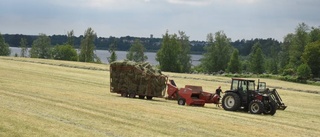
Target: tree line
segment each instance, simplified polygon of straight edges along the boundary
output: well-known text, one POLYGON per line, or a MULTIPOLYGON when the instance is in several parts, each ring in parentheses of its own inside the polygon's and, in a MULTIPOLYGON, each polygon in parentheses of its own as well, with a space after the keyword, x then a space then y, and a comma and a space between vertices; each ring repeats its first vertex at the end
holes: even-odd
POLYGON ((261 74, 269 74, 282 75, 281 79, 298 82, 304 82, 311 78, 320 78, 320 27, 309 27, 306 23, 301 23, 295 28, 295 32, 287 34, 284 38, 283 43, 270 39, 262 40, 260 39, 235 41, 237 46, 232 46, 231 40, 223 31, 219 31, 213 34, 209 33, 207 37, 206 45, 203 47, 205 51, 201 60, 201 64, 192 68, 189 63, 191 62, 190 58, 187 56, 190 52, 191 45, 185 33, 179 31, 179 35, 166 33, 163 37, 160 50, 157 53, 157 61, 159 62, 161 70, 175 72, 187 72, 194 71, 206 73, 222 73, 226 72, 236 74, 244 73, 261 74))
MULTIPOLYGON (((29 51, 29 57, 34 58, 52 59, 61 60, 75 61, 88 62, 96 62, 100 63, 101 61, 100 60, 94 53, 95 48, 94 41, 96 37, 96 33, 91 29, 93 28, 88 28, 85 32, 80 45, 80 51, 78 55, 78 53, 74 46, 75 41, 74 38, 74 33, 72 29, 70 32, 68 32, 66 41, 63 43, 58 45, 52 46, 50 37, 45 34, 41 33, 34 41, 33 39, 30 50, 28 50, 29 44, 27 39, 23 37, 19 40, 20 49, 21 47, 20 57, 27 57, 29 51)), ((0 35, 0 56, 9 56, 10 54, 9 44, 5 42, 5 41, 1 34, 0 35)))
MULTIPOLYGON (((110 45, 116 41, 117 41, 117 51, 129 51, 133 43, 138 39, 144 46, 147 51, 155 52, 159 50, 161 46, 162 38, 158 38, 136 37, 129 36, 121 37, 113 37, 111 36, 107 38, 103 37, 96 37, 94 42, 96 49, 103 50, 108 50, 110 45)), ((262 44, 262 50, 267 54, 270 43, 278 44, 277 45, 278 48, 281 43, 274 39, 269 38, 265 39, 237 40, 233 42, 230 42, 232 46, 238 49, 241 56, 245 56, 249 54, 250 50, 254 43, 258 41, 262 44)), ((31 43, 40 36, 39 35, 35 36, 31 35, 13 34, 4 34, 3 36, 7 43, 12 47, 19 47, 21 38, 26 38, 27 43, 31 43)), ((193 40, 189 41, 191 45, 190 50, 192 54, 201 54, 205 53, 205 47, 208 41, 199 41, 193 40)), ((53 35, 49 37, 52 45, 59 45, 63 44, 67 41, 68 37, 67 35, 53 35)), ((81 40, 84 38, 84 34, 79 36, 73 36, 74 48, 79 49, 81 44, 81 40)), ((31 44, 26 46, 31 47, 31 44)))
MULTIPOLYGON (((110 45, 115 41, 117 41, 117 50, 122 51, 128 51, 133 43, 137 38, 143 44, 148 51, 156 51, 160 49, 160 46, 161 38, 151 38, 135 37, 127 36, 118 38, 116 37, 111 36, 107 38, 104 37, 100 37, 96 36, 96 37, 93 42, 94 42, 96 49, 103 50, 108 50, 110 45)), ((3 36, 7 43, 12 47, 19 47, 20 45, 19 40, 20 42, 21 38, 25 38, 28 43, 31 43, 39 37, 40 35, 35 36, 31 35, 13 34, 4 34, 3 36)), ((47 36, 50 38, 52 46, 53 45, 59 45, 63 44, 67 41, 68 37, 67 35, 54 35, 50 36, 47 36)), ((74 48, 79 49, 80 49, 81 41, 86 36, 82 35, 78 36, 78 37, 73 35, 73 40, 74 48)))
MULTIPOLYGON (((73 29, 67 33, 67 37, 63 43, 52 46, 52 42, 50 37, 45 34, 41 33, 33 40, 29 51, 28 41, 25 37, 21 37, 19 41, 20 49, 21 47, 20 57, 27 57, 36 58, 51 59, 73 61, 88 62, 101 63, 100 58, 93 52, 96 50, 95 41, 97 36, 93 29, 89 27, 84 33, 80 43, 79 50, 79 54, 76 49, 75 42, 76 42, 73 29)), ((127 59, 138 62, 144 62, 148 58, 143 54, 146 50, 144 46, 137 38, 134 43, 130 47, 130 51, 128 52, 127 59)), ((108 46, 109 47, 108 51, 109 51, 111 55, 108 59, 109 63, 117 60, 117 56, 115 52, 117 49, 118 42, 117 39, 113 39, 108 46)), ((0 56, 9 56, 11 52, 8 44, 0 33, 0 56)), ((19 56, 18 54, 14 56, 19 56)))
MULTIPOLYGON (((197 43, 191 42, 185 32, 179 30, 178 34, 171 34, 167 31, 162 37, 158 39, 154 38, 159 45, 154 48, 157 52, 156 59, 159 63, 159 68, 164 71, 187 73, 190 72, 216 73, 222 73, 226 72, 236 74, 244 73, 261 74, 265 73, 286 76, 283 78, 295 81, 304 81, 310 78, 320 78, 320 27, 309 27, 306 23, 301 23, 295 29, 294 33, 287 34, 282 42, 272 39, 262 39, 240 40, 232 42, 222 30, 215 33, 209 33, 205 42, 198 41, 197 43), (190 53, 197 48, 203 48, 196 50, 203 54, 203 58, 200 61, 200 65, 196 66, 192 66, 190 53)), ((95 32, 89 27, 81 38, 79 47, 75 46, 78 40, 74 35, 73 31, 69 31, 63 43, 52 47, 52 42, 49 36, 41 34, 32 41, 32 45, 30 51, 30 56, 37 58, 48 58, 88 62, 100 62, 100 60, 94 53, 97 41, 105 41, 97 37, 95 32), (80 51, 79 56, 74 48, 78 48, 80 51)), ((147 59, 144 53, 147 49, 146 42, 150 42, 150 39, 133 38, 128 36, 124 39, 112 37, 108 38, 108 44, 103 46, 107 47, 111 55, 108 59, 109 63, 118 59, 115 51, 123 48, 120 43, 131 43, 127 47, 128 50, 127 59, 139 62, 143 62, 147 59)), ((0 35, 1 55, 7 55, 11 51, 8 50, 9 44, 5 42, 3 37, 0 35)), ((29 41, 25 38, 21 38, 19 43, 21 48, 21 56, 25 56, 27 47, 29 41)))

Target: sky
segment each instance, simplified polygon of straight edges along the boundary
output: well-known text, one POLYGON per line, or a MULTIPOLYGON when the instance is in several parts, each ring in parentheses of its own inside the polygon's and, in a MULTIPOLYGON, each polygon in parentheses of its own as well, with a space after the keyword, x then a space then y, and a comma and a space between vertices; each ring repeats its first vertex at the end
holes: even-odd
POLYGON ((207 34, 222 31, 233 41, 241 39, 267 38, 271 38, 282 41, 285 35, 289 33, 293 33, 298 24, 303 22, 312 27, 320 27, 320 0, 0 0, 0 34, 18 34, 37 35, 41 33, 49 35, 57 34, 66 35, 68 31, 74 30, 76 36, 83 35, 86 29, 90 27, 95 31, 98 37, 108 37, 112 36, 119 37, 123 36, 150 37, 151 33, 154 37, 160 38, 168 31, 169 34, 178 33, 178 31, 184 31, 190 40, 206 40, 207 34))

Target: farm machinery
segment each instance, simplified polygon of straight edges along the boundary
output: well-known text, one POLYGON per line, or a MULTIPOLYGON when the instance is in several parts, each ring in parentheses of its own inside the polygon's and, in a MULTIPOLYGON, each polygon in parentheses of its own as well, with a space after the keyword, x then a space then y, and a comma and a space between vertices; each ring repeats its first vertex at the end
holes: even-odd
MULTIPOLYGON (((219 106, 220 96, 221 89, 216 90, 216 93, 204 92, 201 86, 187 85, 183 88, 178 88, 173 80, 168 80, 168 77, 162 74, 160 70, 154 69, 149 63, 136 63, 128 61, 120 61, 114 62, 110 65, 110 92, 121 94, 121 96, 126 97, 134 98, 138 95, 140 99, 146 98, 150 100, 154 97, 163 97, 167 86, 167 98, 170 99, 177 100, 178 105, 203 106, 207 103, 212 103, 219 106)), ((255 80, 249 80, 236 78, 232 78, 231 86, 230 90, 226 90, 221 102, 223 109, 227 111, 233 111, 244 110, 254 114, 261 114, 261 113, 273 115, 276 113, 277 109, 281 110, 285 110, 287 106, 283 102, 276 89, 270 90, 266 87, 266 83, 258 81, 257 89, 255 89, 255 80)))
POLYGON ((167 99, 176 100, 177 100, 178 104, 180 105, 184 105, 186 104, 190 106, 204 106, 206 102, 207 103, 219 104, 220 96, 220 95, 207 92, 203 91, 201 86, 187 85, 186 84, 184 88, 178 88, 173 80, 169 80, 167 83, 167 95, 168 93, 167 99))
POLYGON ((271 94, 272 99, 273 98, 277 105, 277 109, 280 110, 285 110, 287 107, 282 100, 282 99, 276 89, 269 90, 271 89, 267 88, 266 87, 266 82, 260 82, 259 80, 257 90, 260 94, 262 93, 267 94, 271 94))
POLYGON ((274 89, 270 91, 270 90, 266 88, 266 83, 264 82, 258 82, 257 90, 255 90, 255 82, 254 80, 250 80, 234 78, 233 77, 230 90, 225 91, 225 94, 222 99, 222 106, 225 110, 229 111, 246 110, 244 111, 249 110, 250 113, 255 114, 261 114, 261 113, 273 115, 275 114, 277 109, 285 110, 287 106, 283 103, 277 91, 274 89))
MULTIPOLYGON (((275 89, 271 90, 268 89, 265 82, 258 82, 257 89, 255 89, 255 80, 249 80, 236 78, 232 78, 231 89, 226 91, 222 99, 222 107, 227 111, 236 111, 241 110, 248 111, 253 114, 262 114, 260 113, 273 115, 276 113, 277 109, 281 110, 285 110, 287 106, 283 102, 279 94, 275 89)), ((211 93, 203 91, 201 86, 187 85, 183 88, 178 88, 173 80, 169 80, 167 83, 167 99, 176 100, 180 106, 186 104, 190 106, 203 106, 207 103, 211 103, 219 105, 220 94, 215 93, 211 93)))

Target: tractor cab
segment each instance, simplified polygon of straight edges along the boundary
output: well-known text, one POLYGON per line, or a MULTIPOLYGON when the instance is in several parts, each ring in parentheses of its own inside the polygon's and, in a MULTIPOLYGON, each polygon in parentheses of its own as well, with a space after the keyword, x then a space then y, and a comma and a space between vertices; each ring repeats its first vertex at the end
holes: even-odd
POLYGON ((240 98, 242 105, 245 105, 251 102, 248 101, 252 100, 252 96, 255 92, 255 81, 253 80, 238 79, 234 78, 235 79, 232 79, 231 89, 228 91, 225 92, 233 92, 238 94, 240 98))

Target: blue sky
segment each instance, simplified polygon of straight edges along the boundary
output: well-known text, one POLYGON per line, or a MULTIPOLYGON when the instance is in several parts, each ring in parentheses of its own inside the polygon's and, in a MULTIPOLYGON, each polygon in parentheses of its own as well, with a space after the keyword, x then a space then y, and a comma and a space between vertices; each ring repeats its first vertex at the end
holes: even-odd
POLYGON ((293 32, 298 24, 304 22, 308 25, 317 27, 320 26, 320 0, 0 0, 0 32, 3 34, 23 34, 36 35, 40 33, 44 33, 48 35, 59 34, 66 34, 67 31, 74 30, 76 36, 82 35, 88 27, 92 27, 99 37, 119 36, 126 36, 149 37, 151 33, 156 37, 161 37, 167 30, 171 33, 178 33, 178 30, 185 31, 191 40, 206 40, 207 33, 213 33, 223 30, 232 41, 240 39, 265 38, 273 38, 282 41, 285 35, 293 32))

